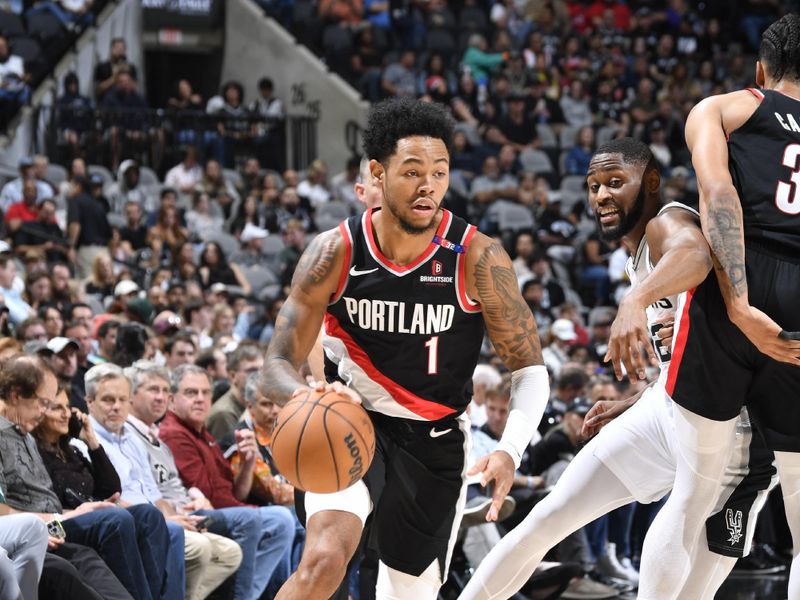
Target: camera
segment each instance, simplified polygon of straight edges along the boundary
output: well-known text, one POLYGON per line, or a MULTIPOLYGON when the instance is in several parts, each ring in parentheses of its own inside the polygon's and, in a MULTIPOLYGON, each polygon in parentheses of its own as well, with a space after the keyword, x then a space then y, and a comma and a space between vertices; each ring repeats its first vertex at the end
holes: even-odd
POLYGON ((72 438, 78 438, 83 427, 83 423, 79 416, 74 412, 70 416, 68 424, 68 435, 72 438))

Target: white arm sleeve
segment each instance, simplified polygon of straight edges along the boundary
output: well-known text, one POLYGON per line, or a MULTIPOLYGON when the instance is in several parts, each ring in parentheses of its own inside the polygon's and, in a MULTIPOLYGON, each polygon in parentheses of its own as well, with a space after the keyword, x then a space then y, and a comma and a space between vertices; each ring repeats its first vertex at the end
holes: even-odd
POLYGON ((511 404, 513 408, 509 415, 505 429, 496 450, 504 451, 510 455, 514 462, 515 468, 519 467, 522 456, 529 445, 543 415, 550 397, 549 379, 546 367, 542 365, 535 365, 522 368, 512 373, 511 390, 511 404))

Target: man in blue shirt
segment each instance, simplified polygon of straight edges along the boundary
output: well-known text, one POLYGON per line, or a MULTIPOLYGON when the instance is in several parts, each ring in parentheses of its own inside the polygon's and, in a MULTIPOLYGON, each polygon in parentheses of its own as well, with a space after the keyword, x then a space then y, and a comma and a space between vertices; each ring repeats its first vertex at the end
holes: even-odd
POLYGON ((184 586, 188 600, 200 600, 211 592, 238 568, 243 555, 235 541, 197 529, 204 517, 176 513, 173 505, 163 498, 150 468, 148 453, 138 434, 127 425, 131 396, 131 384, 120 367, 112 363, 104 363, 91 368, 86 375, 86 398, 92 424, 100 442, 118 473, 122 486, 121 502, 132 504, 150 503, 157 506, 165 516, 170 537, 169 572, 185 572, 186 576, 171 579, 176 582, 175 598, 184 598, 184 586))

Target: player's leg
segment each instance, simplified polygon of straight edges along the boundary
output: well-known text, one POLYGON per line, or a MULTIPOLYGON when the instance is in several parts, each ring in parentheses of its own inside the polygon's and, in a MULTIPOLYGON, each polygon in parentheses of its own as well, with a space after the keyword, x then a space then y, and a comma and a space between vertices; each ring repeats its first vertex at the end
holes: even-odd
POLYGON ((781 485, 787 519, 792 535, 793 545, 792 561, 788 589, 788 598, 800 598, 800 452, 775 452, 777 470, 781 485))
POLYGON ((708 544, 702 537, 695 546, 695 550, 691 558, 691 569, 687 576, 686 581, 679 593, 679 597, 696 600, 713 600, 717 591, 734 567, 738 559, 734 557, 721 555, 709 550, 708 544))
POLYGON ((372 504, 366 485, 361 480, 349 488, 333 494, 305 494, 305 506, 307 517, 305 547, 297 569, 282 587, 276 596, 276 600, 293 600, 299 598, 306 600, 326 600, 334 594, 345 576, 348 563, 358 546, 365 521, 371 510, 372 504))
POLYGON ((527 517, 498 544, 483 561, 460 597, 461 600, 509 598, 526 583, 547 552, 567 535, 607 512, 632 501, 633 497, 625 484, 587 448, 577 455, 567 468, 552 491, 539 503, 535 505, 527 517))
POLYGON ((700 538, 704 523, 714 507, 721 489, 719 484, 734 447, 737 417, 722 422, 706 418, 675 404, 674 417, 677 456, 675 481, 671 495, 651 525, 644 542, 640 575, 639 598, 643 600, 669 600, 677 598, 691 568, 691 557, 700 538))

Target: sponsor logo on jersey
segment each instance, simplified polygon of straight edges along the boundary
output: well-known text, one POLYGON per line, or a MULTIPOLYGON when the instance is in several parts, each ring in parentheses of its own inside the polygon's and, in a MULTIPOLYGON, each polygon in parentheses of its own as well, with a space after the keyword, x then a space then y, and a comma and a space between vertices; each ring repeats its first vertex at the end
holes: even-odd
POLYGON ((726 521, 727 527, 730 537, 728 540, 732 546, 738 543, 742 537, 743 515, 741 510, 734 511, 730 508, 726 510, 726 521))
POLYGON ((420 282, 435 284, 448 284, 453 283, 453 276, 448 276, 444 275, 444 267, 443 263, 437 260, 433 260, 431 263, 431 275, 424 275, 420 276, 420 282))
POLYGON ((382 332, 422 335, 433 335, 449 330, 452 326, 455 313, 455 306, 448 304, 425 304, 344 297, 345 308, 350 322, 361 329, 382 332))

